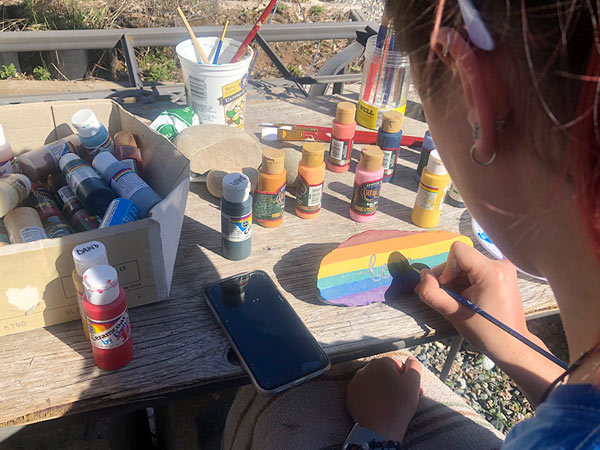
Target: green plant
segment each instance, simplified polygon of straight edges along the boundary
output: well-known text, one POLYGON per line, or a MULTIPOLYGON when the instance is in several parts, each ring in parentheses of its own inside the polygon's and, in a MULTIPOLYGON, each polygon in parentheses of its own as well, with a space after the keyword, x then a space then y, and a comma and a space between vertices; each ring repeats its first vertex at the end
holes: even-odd
POLYGON ((35 79, 46 81, 51 79, 51 75, 49 71, 46 67, 42 66, 38 66, 33 69, 33 74, 35 79))
POLYGON ((22 4, 22 13, 29 23, 29 28, 39 30, 39 29, 54 30, 101 29, 110 27, 122 11, 122 8, 113 13, 108 5, 101 8, 89 8, 85 9, 77 2, 73 0, 24 0, 22 4))
POLYGON ((176 62, 171 52, 158 48, 156 49, 147 51, 140 60, 139 67, 145 80, 154 82, 165 81, 172 81, 176 79, 177 67, 176 62))
POLYGON ((289 65, 287 68, 293 76, 297 78, 302 76, 302 72, 299 66, 295 65, 289 65))
POLYGON ((323 6, 319 5, 315 5, 310 8, 309 13, 312 16, 320 16, 324 13, 324 9, 323 6))
POLYGON ((7 66, 2 64, 2 68, 0 70, 0 79, 2 79, 15 78, 17 75, 17 71, 13 63, 12 63, 7 66))

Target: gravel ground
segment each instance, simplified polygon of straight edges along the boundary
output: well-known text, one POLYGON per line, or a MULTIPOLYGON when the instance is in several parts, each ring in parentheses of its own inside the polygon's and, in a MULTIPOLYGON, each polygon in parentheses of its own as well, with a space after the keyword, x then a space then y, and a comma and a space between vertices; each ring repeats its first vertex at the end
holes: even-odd
POLYGON ((331 3, 337 3, 346 5, 356 9, 360 10, 367 20, 372 21, 380 22, 382 17, 384 6, 384 0, 330 0, 331 3))

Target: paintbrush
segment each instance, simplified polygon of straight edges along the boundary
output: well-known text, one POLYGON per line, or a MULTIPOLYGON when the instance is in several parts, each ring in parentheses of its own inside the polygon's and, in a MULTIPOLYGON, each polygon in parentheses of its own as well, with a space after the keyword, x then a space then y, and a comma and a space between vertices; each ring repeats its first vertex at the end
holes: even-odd
POLYGON ((208 63, 209 61, 207 57, 195 35, 192 29, 183 12, 179 6, 177 10, 189 34, 195 48, 197 54, 196 55, 197 59, 201 59, 203 63, 208 63))
MULTIPOLYGON (((367 78, 365 83, 365 87, 362 99, 368 103, 373 87, 374 79, 379 69, 380 62, 372 61, 368 70, 367 78)), ((376 41, 376 50, 382 48, 388 36, 389 24, 389 17, 387 9, 387 1, 386 3, 382 18, 382 22, 379 28, 376 41)), ((376 60, 376 57, 372 59, 376 60)))
POLYGON ((223 43, 227 30, 229 24, 229 20, 227 20, 225 24, 219 41, 214 55, 213 64, 217 64, 218 60, 222 47, 223 43))
POLYGON ((232 59, 229 63, 234 63, 238 62, 241 57, 244 53, 258 32, 260 28, 268 16, 271 11, 278 2, 278 0, 271 0, 261 16, 250 32, 240 46, 232 59))
MULTIPOLYGON (((568 368, 567 364, 558 358, 525 337, 521 334, 502 322, 461 295, 442 285, 439 287, 458 302, 481 316, 496 326, 517 339, 538 353, 564 369, 568 368)), ((396 282, 396 279, 401 280, 411 278, 407 275, 412 271, 419 273, 424 269, 430 269, 427 265, 419 263, 411 264, 407 258, 399 252, 390 253, 390 263, 388 263, 388 270, 396 282)))

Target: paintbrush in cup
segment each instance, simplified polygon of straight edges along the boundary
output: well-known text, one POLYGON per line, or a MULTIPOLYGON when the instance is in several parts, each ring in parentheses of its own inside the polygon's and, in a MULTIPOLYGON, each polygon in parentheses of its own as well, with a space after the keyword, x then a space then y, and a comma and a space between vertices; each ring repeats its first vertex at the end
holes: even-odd
POLYGON ((177 10, 189 34, 196 51, 196 58, 201 60, 204 63, 208 63, 209 61, 193 31, 183 12, 179 6, 177 10))
POLYGON ((227 20, 225 24, 219 41, 218 42, 216 50, 214 55, 213 64, 217 64, 218 60, 222 47, 223 43, 227 30, 229 24, 229 20, 227 20))

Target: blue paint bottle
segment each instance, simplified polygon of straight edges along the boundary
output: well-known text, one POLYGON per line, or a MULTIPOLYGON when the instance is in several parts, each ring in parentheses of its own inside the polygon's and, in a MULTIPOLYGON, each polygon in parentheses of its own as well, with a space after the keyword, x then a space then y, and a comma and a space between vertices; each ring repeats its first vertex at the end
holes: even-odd
POLYGON ((117 198, 111 202, 100 224, 99 228, 106 228, 117 225, 135 221, 139 219, 139 211, 136 205, 130 200, 123 198, 117 198))
POLYGON ((105 126, 99 122, 92 110, 88 109, 82 109, 73 114, 71 121, 78 133, 78 136, 85 150, 86 154, 85 159, 90 161, 99 153, 105 151, 112 152, 114 149, 114 143, 105 126))
POLYGON ((221 213, 222 249, 224 257, 231 260, 242 260, 250 256, 251 250, 252 214, 252 198, 250 194, 250 181, 246 175, 239 173, 232 173, 227 175, 223 179, 223 196, 221 200, 221 213))
POLYGON ((436 149, 434 142, 428 129, 425 134, 424 139, 421 150, 420 159, 415 176, 417 181, 420 182, 420 180, 423 170, 427 165, 429 160, 430 152, 436 149))
POLYGON ((377 144, 384 153, 383 165, 384 171, 382 182, 390 182, 393 178, 396 166, 399 149, 401 143, 402 133, 401 129, 403 120, 403 114, 398 111, 391 110, 383 113, 382 125, 378 133, 377 144))
POLYGON ((140 218, 145 218, 152 207, 161 201, 161 197, 141 178, 130 168, 118 160, 110 152, 101 152, 93 159, 92 166, 102 175, 102 179, 108 184, 109 182, 111 187, 119 197, 131 200, 138 207, 140 218))

